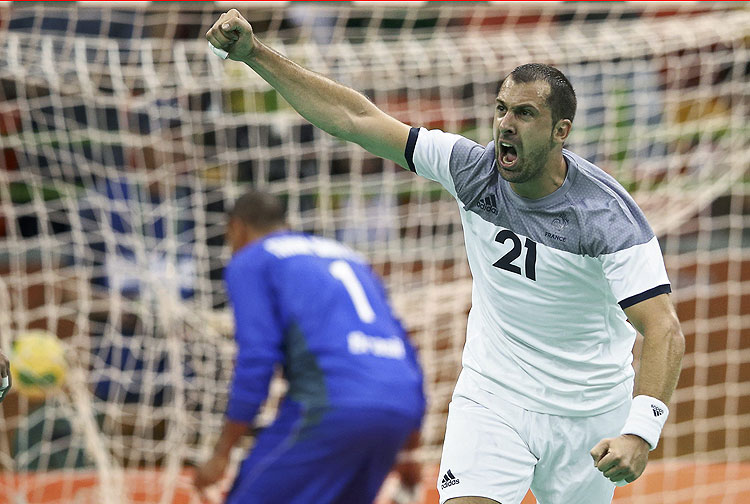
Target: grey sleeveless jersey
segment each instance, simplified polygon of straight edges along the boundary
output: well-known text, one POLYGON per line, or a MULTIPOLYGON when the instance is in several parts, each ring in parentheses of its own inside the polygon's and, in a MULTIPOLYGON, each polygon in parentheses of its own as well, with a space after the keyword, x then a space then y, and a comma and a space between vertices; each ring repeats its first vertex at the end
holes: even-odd
POLYGON ((631 397, 634 372, 631 365, 635 331, 627 321, 623 309, 660 294, 671 292, 659 244, 641 210, 620 184, 602 170, 569 151, 562 151, 569 170, 563 185, 550 195, 533 201, 517 195, 497 171, 493 143, 484 146, 452 133, 414 128, 411 132, 405 153, 411 170, 444 186, 457 200, 464 230, 465 244, 473 278, 472 301, 463 358, 463 372, 472 374, 473 381, 502 400, 506 400, 531 411, 561 415, 592 415, 613 409, 631 397))

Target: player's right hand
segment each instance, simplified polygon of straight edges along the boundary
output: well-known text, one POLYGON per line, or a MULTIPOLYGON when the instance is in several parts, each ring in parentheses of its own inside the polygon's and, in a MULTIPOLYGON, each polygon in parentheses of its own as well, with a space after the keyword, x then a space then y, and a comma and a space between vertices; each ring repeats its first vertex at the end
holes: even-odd
POLYGON ((229 456, 215 455, 201 466, 197 468, 194 474, 193 483, 202 500, 205 501, 206 499, 205 489, 219 482, 223 477, 227 469, 229 462, 229 456))
POLYGON ((0 350, 0 403, 4 398, 10 389, 12 385, 12 380, 10 372, 10 364, 9 360, 5 354, 0 350), (4 384, 7 380, 7 386, 4 386, 4 384))
POLYGON ((206 34, 207 40, 214 46, 229 52, 228 58, 237 61, 244 61, 252 55, 258 43, 250 24, 236 9, 232 9, 227 12, 222 14, 206 34))

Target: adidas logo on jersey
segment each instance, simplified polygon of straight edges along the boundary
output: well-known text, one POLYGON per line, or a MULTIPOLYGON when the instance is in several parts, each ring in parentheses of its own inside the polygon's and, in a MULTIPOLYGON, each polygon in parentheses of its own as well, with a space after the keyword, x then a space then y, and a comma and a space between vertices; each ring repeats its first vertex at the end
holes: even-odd
POLYGON ((661 408, 657 406, 652 404, 651 407, 653 411, 655 417, 661 416, 664 412, 665 411, 661 408))
POLYGON ((460 483, 460 480, 454 476, 451 470, 447 470, 443 477, 441 481, 441 489, 446 489, 446 488, 460 483))
POLYGON ((477 205, 479 208, 494 214, 496 215, 498 214, 497 203, 496 197, 494 195, 490 195, 478 201, 477 205))

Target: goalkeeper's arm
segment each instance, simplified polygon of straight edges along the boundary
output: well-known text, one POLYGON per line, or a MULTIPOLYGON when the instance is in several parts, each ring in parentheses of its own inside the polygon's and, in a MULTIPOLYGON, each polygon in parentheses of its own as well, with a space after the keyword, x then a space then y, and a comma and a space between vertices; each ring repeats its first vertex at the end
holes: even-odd
POLYGON ((251 25, 237 10, 232 9, 220 17, 205 36, 211 44, 228 52, 230 59, 244 62, 279 92, 296 111, 313 124, 334 136, 356 143, 377 156, 392 160, 403 167, 407 167, 404 152, 409 133, 410 127, 380 110, 361 93, 337 83, 326 77, 303 68, 262 43, 254 36, 251 25))
POLYGON ((220 481, 224 476, 229 464, 231 451, 238 443, 241 438, 251 430, 250 423, 234 421, 226 418, 220 436, 214 448, 213 454, 210 459, 196 469, 194 476, 193 483, 199 493, 204 496, 204 489, 220 481))

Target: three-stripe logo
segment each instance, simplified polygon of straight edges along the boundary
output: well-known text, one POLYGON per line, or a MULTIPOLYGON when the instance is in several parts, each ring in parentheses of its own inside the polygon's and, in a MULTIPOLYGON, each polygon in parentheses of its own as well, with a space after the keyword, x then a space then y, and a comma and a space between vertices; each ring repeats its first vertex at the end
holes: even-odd
POLYGON ((454 476, 449 468, 444 475, 441 481, 441 489, 446 489, 447 487, 459 484, 460 480, 454 476))
POLYGON ((498 214, 497 203, 496 197, 494 195, 490 195, 478 201, 477 205, 479 208, 494 214, 496 215, 498 214))

